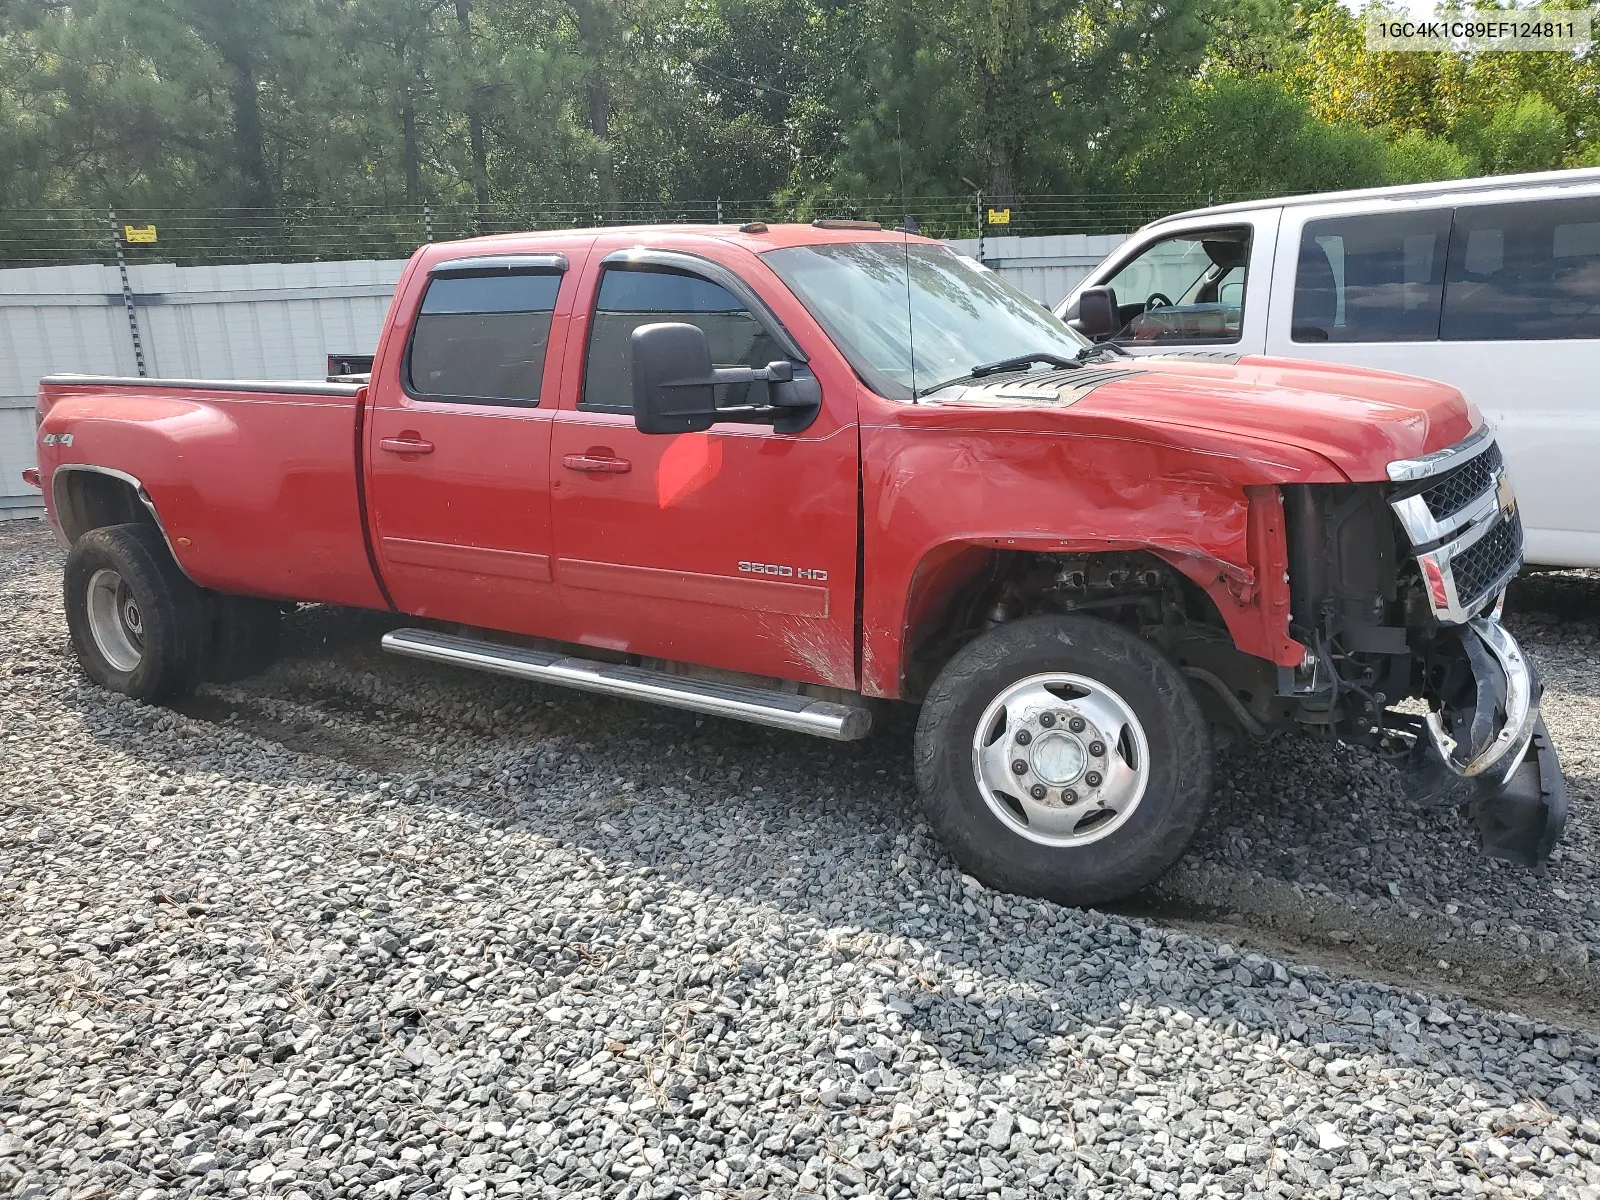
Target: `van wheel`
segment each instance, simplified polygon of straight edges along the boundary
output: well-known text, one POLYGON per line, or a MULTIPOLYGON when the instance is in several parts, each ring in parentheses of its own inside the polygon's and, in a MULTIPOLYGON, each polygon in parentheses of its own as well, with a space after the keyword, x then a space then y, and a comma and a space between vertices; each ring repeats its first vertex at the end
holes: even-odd
POLYGON ((212 618, 209 640, 201 677, 208 682, 228 683, 259 673, 271 665, 277 654, 282 610, 278 602, 214 593, 210 598, 212 618))
POLYGON ((151 703, 172 701, 192 692, 199 680, 206 630, 200 591, 179 569, 158 530, 142 523, 97 528, 81 536, 68 554, 64 582, 66 618, 76 655, 87 677, 104 687, 151 703))
POLYGON ((924 702, 915 740, 916 775, 927 817, 964 871, 993 888, 1074 905, 1100 904, 1122 898, 1153 882, 1183 854, 1202 822, 1210 798, 1212 749, 1208 727, 1185 678, 1161 652, 1111 622, 1085 616, 1039 616, 1010 622, 969 644, 940 672, 924 702))

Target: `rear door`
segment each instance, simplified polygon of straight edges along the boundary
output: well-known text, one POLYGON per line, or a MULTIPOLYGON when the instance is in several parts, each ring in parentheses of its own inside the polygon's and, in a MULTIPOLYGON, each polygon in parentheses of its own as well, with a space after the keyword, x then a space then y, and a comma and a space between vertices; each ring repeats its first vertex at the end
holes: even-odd
MULTIPOLYGON (((731 418, 702 433, 646 436, 634 427, 628 349, 633 328, 653 322, 688 322, 706 330, 717 366, 760 365, 786 358, 804 370, 805 353, 761 298, 727 267, 689 253, 645 249, 619 251, 591 264, 579 301, 588 320, 570 331, 568 355, 583 368, 566 372, 568 393, 555 417, 551 453, 556 575, 577 641, 651 656, 851 689, 856 685, 854 642, 859 454, 854 389, 824 379, 822 409, 814 424, 801 433, 780 433, 756 419, 731 418)), ((719 388, 719 405, 761 404, 766 383, 719 388)))
POLYGON ((438 262, 429 272, 403 351, 387 354, 374 377, 375 398, 366 437, 366 484, 375 548, 383 578, 398 609, 411 614, 507 631, 559 637, 563 613, 552 577, 549 493, 549 447, 552 414, 560 376, 560 348, 585 247, 580 246, 574 263, 567 253, 464 258, 438 262))

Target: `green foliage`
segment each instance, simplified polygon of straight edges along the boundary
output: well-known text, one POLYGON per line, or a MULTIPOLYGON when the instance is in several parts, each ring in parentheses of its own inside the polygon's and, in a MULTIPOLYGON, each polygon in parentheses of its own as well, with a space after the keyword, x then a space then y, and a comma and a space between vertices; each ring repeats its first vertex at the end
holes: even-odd
POLYGON ((1550 169, 1593 160, 1593 147, 1600 138, 1600 57, 1593 48, 1581 55, 1555 52, 1461 54, 1374 52, 1365 47, 1364 19, 1333 3, 1299 11, 1298 23, 1304 38, 1288 61, 1287 79, 1320 120, 1349 120, 1391 139, 1391 175, 1398 181, 1550 169))
POLYGON ((1209 195, 1221 198, 1293 193, 1379 185, 1389 181, 1388 156, 1383 139, 1347 122, 1332 124, 1316 119, 1303 99, 1286 93, 1273 78, 1263 75, 1250 78, 1220 75, 1194 85, 1175 102, 1124 168, 1133 191, 1209 195))
POLYGON ((1388 144, 1389 178, 1394 183, 1428 182, 1469 177, 1477 173, 1477 165, 1472 156, 1449 140, 1430 136, 1418 130, 1410 130, 1388 144))
MULTIPOLYGON (((971 214, 974 192, 1019 212, 1017 231, 1051 231, 1039 195, 1080 195, 1075 228, 1127 226, 1101 200, 1159 193, 1151 205, 1600 162, 1600 61, 1592 54, 1379 54, 1366 51, 1362 18, 1330 0, 518 0, 0 0, 0 222, 14 245, 26 211, 77 205, 86 230, 106 211, 251 210, 265 244, 305 246, 318 206, 363 206, 400 213, 391 240, 415 240, 426 202, 440 237, 500 227, 689 215, 691 203, 721 196, 744 212, 898 214, 902 194, 945 213, 971 214)), ((359 224, 323 241, 330 255, 383 240, 359 224)))
POLYGON ((1455 136, 1463 151, 1474 160, 1483 174, 1496 174, 1554 169, 1560 167, 1568 149, 1568 130, 1562 115, 1549 101, 1537 94, 1528 94, 1517 100, 1503 102, 1487 112, 1469 109, 1456 123, 1455 136))

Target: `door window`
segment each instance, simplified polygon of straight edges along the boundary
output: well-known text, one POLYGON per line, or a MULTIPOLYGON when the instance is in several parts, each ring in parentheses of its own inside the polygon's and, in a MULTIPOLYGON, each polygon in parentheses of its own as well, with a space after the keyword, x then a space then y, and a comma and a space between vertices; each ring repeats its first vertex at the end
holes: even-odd
POLYGON ((1583 198, 1457 208, 1447 271, 1441 336, 1446 340, 1544 340, 1600 337, 1600 198, 1583 198))
POLYGON ((553 311, 562 276, 558 273, 508 274, 503 272, 490 276, 445 276, 430 280, 413 328, 405 369, 406 389, 415 398, 502 404, 537 405, 553 311))
POLYGON ((1113 288, 1123 329, 1114 340, 1123 343, 1175 342, 1182 343, 1226 343, 1240 340, 1251 238, 1249 226, 1183 233, 1157 242, 1124 265, 1106 282, 1113 288))
MULTIPOLYGON (((714 367, 764 367, 787 356, 761 323, 726 287, 701 277, 669 270, 608 267, 602 276, 589 338, 581 409, 627 412, 632 411, 631 342, 633 331, 641 325, 666 322, 693 324, 706 333, 714 367)), ((715 389, 718 408, 767 404, 767 382, 720 385, 715 389)))
POLYGON ((1438 338, 1447 241, 1450 233, 1450 210, 1436 210, 1354 215, 1307 222, 1302 233, 1297 266, 1291 328, 1292 341, 1304 343, 1432 341, 1438 338))

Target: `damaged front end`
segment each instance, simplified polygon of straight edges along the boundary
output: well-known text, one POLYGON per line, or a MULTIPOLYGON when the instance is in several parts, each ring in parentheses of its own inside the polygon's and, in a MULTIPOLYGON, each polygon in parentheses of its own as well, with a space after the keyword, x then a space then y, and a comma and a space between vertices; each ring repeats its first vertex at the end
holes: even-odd
POLYGON ((1292 631, 1309 649, 1302 668, 1282 672, 1278 695, 1296 699, 1298 723, 1340 738, 1372 745, 1405 768, 1419 794, 1436 803, 1460 806, 1479 831, 1484 854, 1531 867, 1544 863, 1563 831, 1568 804, 1562 772, 1539 711, 1541 685, 1536 671, 1499 619, 1505 588, 1522 564, 1523 536, 1513 493, 1492 435, 1485 427, 1457 445, 1426 457, 1389 464, 1390 485, 1304 486, 1284 489, 1291 564, 1292 631))
POLYGON ((1462 806, 1479 831, 1485 855, 1533 867, 1545 862, 1564 829, 1567 809, 1566 787, 1557 757, 1539 710, 1541 684, 1537 672, 1509 634, 1493 616, 1475 619, 1452 631, 1468 668, 1448 700, 1425 716, 1426 736, 1415 740, 1411 776, 1415 790, 1429 801, 1462 806))

